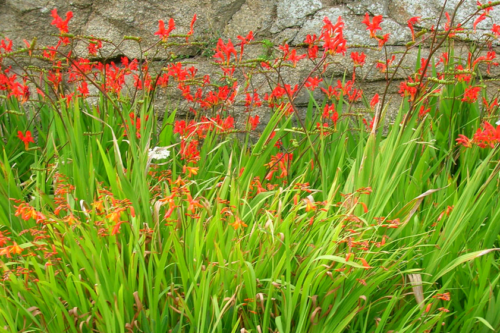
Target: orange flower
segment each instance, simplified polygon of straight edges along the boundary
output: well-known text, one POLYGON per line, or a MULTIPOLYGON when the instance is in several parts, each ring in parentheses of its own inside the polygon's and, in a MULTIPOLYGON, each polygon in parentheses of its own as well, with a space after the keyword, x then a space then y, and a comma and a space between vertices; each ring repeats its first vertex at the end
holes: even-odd
POLYGON ((106 218, 108 218, 116 223, 117 223, 119 219, 122 212, 126 210, 126 208, 122 207, 117 207, 119 208, 115 208, 115 210, 111 213, 106 216, 106 218))
POLYGON ((199 168, 197 167, 195 167, 183 166, 183 173, 188 173, 188 178, 189 178, 193 175, 197 175, 198 173, 199 168))
POLYGON ((9 249, 9 253, 12 254, 21 254, 23 250, 15 241, 13 244, 13 245, 8 247, 9 249))
POLYGON ((18 206, 14 208, 16 208, 15 216, 19 216, 20 215, 23 220, 27 221, 32 218, 35 219, 37 218, 37 213, 35 209, 28 204, 26 203, 22 203, 18 206))
POLYGON ((364 258, 356 258, 361 261, 363 266, 364 266, 365 269, 368 269, 372 268, 364 258))
POLYGON ((120 231, 121 224, 122 224, 128 221, 120 221, 116 223, 112 230, 111 235, 115 235, 119 233, 120 231))
POLYGON ((442 294, 438 294, 434 296, 432 297, 435 298, 445 301, 450 301, 451 299, 450 293, 448 292, 446 292, 442 294))
POLYGON ((230 224, 234 229, 235 230, 236 230, 241 227, 247 227, 248 225, 243 222, 239 217, 235 217, 235 222, 234 222, 231 224, 230 224))
POLYGON ((305 209, 306 211, 307 212, 316 210, 317 207, 315 206, 314 201, 312 197, 313 196, 308 196, 307 198, 303 199, 303 200, 306 205, 305 209))
POLYGON ((64 218, 64 221, 68 223, 69 226, 70 224, 70 226, 76 223, 77 225, 79 222, 75 217, 73 214, 70 214, 64 218))
POLYGON ((195 212, 196 207, 202 208, 203 207, 199 202, 199 200, 196 200, 192 198, 190 194, 187 194, 187 200, 186 200, 189 204, 188 209, 193 215, 195 212))

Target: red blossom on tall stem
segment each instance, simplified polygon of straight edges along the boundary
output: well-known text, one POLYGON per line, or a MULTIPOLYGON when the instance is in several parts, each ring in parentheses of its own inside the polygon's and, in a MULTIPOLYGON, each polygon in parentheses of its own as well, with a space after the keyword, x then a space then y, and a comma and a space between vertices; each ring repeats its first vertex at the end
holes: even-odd
POLYGON ((377 37, 375 37, 378 42, 378 46, 381 47, 386 44, 389 38, 390 34, 388 33, 386 34, 381 37, 375 36, 377 37))
POLYGON ((409 29, 410 27, 412 38, 412 40, 415 41, 414 28, 413 26, 420 21, 420 17, 411 17, 407 22, 409 29))
POLYGON ((458 32, 463 31, 463 27, 462 29, 460 22, 454 29, 451 25, 451 20, 450 16, 448 12, 445 12, 445 15, 447 19, 447 21, 445 24, 445 31, 451 30, 449 34, 448 35, 450 38, 455 36, 457 31, 458 32))
MULTIPOLYGON (((476 30, 476 28, 479 23, 484 20, 485 20, 490 11, 493 10, 493 6, 492 6, 484 9, 484 10, 476 20, 474 21, 473 25, 474 33, 476 30)), ((478 7, 482 7, 483 5, 478 1, 477 0, 477 5, 478 7)), ((487 4, 491 4, 491 2, 490 2, 487 4)))
POLYGON ((500 25, 493 24, 492 30, 493 34, 497 37, 500 37, 500 25))
POLYGON ((428 108, 426 109, 424 105, 422 105, 419 110, 419 112, 418 116, 421 120, 422 119, 424 118, 426 114, 430 112, 430 108, 428 108))
POLYGON ((372 22, 370 22, 370 18, 368 13, 365 13, 365 17, 363 21, 361 22, 363 23, 368 27, 365 29, 370 31, 370 35, 371 39, 376 37, 376 33, 374 33, 378 30, 382 30, 380 26, 380 24, 383 20, 382 15, 374 16, 372 22))
POLYGON ((236 37, 241 41, 240 46, 240 55, 239 60, 241 61, 242 56, 244 52, 244 46, 249 43, 254 39, 253 32, 254 31, 250 31, 247 35, 246 37, 238 36, 236 37))
POLYGON ((259 117, 257 114, 256 116, 252 117, 250 116, 248 120, 248 122, 250 125, 252 130, 255 130, 259 123, 260 122, 259 117))
POLYGON ((193 35, 194 31, 194 25, 197 19, 197 15, 195 13, 190 24, 190 29, 188 33, 187 32, 186 41, 187 42, 189 38, 190 37, 193 35))
POLYGON ((305 87, 311 89, 309 90, 314 91, 319 84, 320 83, 324 80, 323 79, 316 77, 308 77, 308 78, 305 84, 305 87))
POLYGON ((227 44, 224 44, 223 40, 220 38, 217 43, 216 48, 216 52, 213 57, 221 60, 216 60, 216 62, 221 63, 228 65, 229 65, 231 56, 231 53, 235 58, 237 57, 237 53, 231 40, 229 38, 227 44))
POLYGON ((53 21, 50 24, 55 26, 59 29, 61 34, 68 33, 69 31, 68 25, 70 20, 73 16, 73 13, 69 10, 66 14, 66 19, 64 20, 58 15, 57 10, 55 7, 51 12, 51 16, 53 17, 53 21))
MULTIPOLYGON (((332 24, 332 22, 326 16, 323 20, 324 24, 320 38, 323 42, 323 47, 325 53, 335 54, 333 53, 345 55, 347 48, 347 43, 343 36, 344 23, 341 17, 339 16, 336 24, 332 24)), ((310 59, 311 57, 310 53, 309 55, 310 59)))
POLYGON ((12 49, 13 41, 6 37, 0 41, 0 54, 2 49, 3 49, 5 53, 13 52, 12 51, 12 49))
POLYGON ((153 35, 157 35, 163 40, 161 41, 166 42, 167 41, 170 34, 175 28, 175 23, 173 18, 170 18, 167 30, 165 27, 165 24, 163 20, 159 20, 159 27, 158 31, 153 35))
POLYGON ((88 48, 88 52, 90 56, 97 56, 98 50, 102 48, 102 41, 97 39, 91 39, 89 42, 88 48))
POLYGON ((483 129, 479 128, 474 135, 472 142, 482 148, 491 147, 489 148, 494 148, 496 144, 500 143, 500 124, 496 128, 488 122, 484 122, 483 129))
MULTIPOLYGON (((66 34, 70 31, 68 26, 69 22, 73 16, 73 13, 69 10, 66 14, 66 19, 64 20, 58 15, 57 10, 55 7, 51 12, 51 16, 53 17, 53 22, 52 20, 51 25, 53 25, 59 29, 61 35, 62 34, 66 34)), ((66 45, 69 44, 69 38, 67 37, 61 37, 61 40, 65 46, 66 45)))
POLYGON ((31 143, 35 143, 30 131, 28 129, 24 135, 22 132, 23 131, 18 131, 18 138, 23 142, 25 146, 25 150, 28 150, 29 145, 30 141, 31 143))
POLYGON ((469 103, 473 103, 478 99, 478 95, 481 89, 481 87, 468 87, 465 89, 464 96, 462 99, 463 102, 469 103))
POLYGON ((460 145, 461 145, 467 148, 471 148, 472 147, 472 143, 471 140, 464 135, 460 134, 456 140, 457 144, 460 145))
POLYGON ((365 64, 366 56, 363 52, 357 53, 359 52, 352 52, 350 55, 354 63, 354 66, 358 66, 361 67, 365 64))
POLYGON ((370 103, 370 107, 373 108, 379 103, 379 95, 377 92, 372 99, 370 103))

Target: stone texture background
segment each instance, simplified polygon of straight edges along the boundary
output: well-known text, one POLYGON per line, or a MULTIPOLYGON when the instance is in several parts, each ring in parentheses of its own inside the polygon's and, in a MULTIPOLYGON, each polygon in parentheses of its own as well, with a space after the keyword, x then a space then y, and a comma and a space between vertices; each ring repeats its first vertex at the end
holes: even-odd
MULTIPOLYGON (((366 11, 372 15, 383 15, 384 19, 382 26, 384 30, 391 33, 389 45, 401 45, 412 39, 406 23, 409 18, 415 16, 422 16, 421 27, 429 27, 434 24, 445 1, 441 0, 174 0, 72 0, 0 0, 0 32, 17 42, 37 36, 49 36, 57 32, 51 25, 50 11, 56 7, 62 17, 66 11, 73 10, 74 16, 70 24, 71 32, 83 35, 94 35, 120 41, 124 35, 139 36, 146 42, 155 42, 157 38, 154 34, 159 19, 166 21, 173 16, 177 27, 175 33, 187 32, 193 14, 197 13, 196 34, 208 38, 233 38, 253 30, 257 37, 270 39, 277 43, 287 40, 291 44, 300 44, 308 33, 317 33, 322 25, 322 20, 326 15, 333 21, 339 16, 343 17, 346 23, 346 38, 350 44, 374 44, 366 31, 366 26, 361 22, 366 11)), ((477 9, 476 0, 466 0, 457 14, 458 21, 462 21, 477 9)), ((500 9, 495 9, 490 13, 490 17, 478 25, 479 30, 490 30, 493 23, 500 21, 500 9)), ((451 13, 459 0, 448 0, 446 4, 446 11, 451 13)), ((472 28, 472 19, 464 27, 472 28)), ((133 48, 126 51, 132 56, 133 48)))
MULTIPOLYGON (((0 0, 0 33, 14 40, 15 45, 23 46, 22 40, 37 37, 40 44, 53 44, 58 30, 51 26, 50 11, 55 7, 63 18, 68 10, 73 11, 74 17, 70 23, 70 32, 82 35, 93 35, 110 39, 120 44, 120 51, 112 54, 122 54, 132 58, 137 57, 140 51, 136 41, 122 41, 124 35, 141 37, 144 44, 154 44, 159 38, 153 34, 158 28, 158 19, 166 21, 173 16, 177 28, 173 33, 187 33, 194 12, 198 17, 195 27, 195 38, 214 44, 219 37, 235 39, 236 35, 244 35, 252 29, 257 39, 269 39, 276 45, 285 41, 293 45, 302 43, 307 34, 319 33, 325 15, 333 21, 342 16, 346 24, 345 37, 350 45, 377 45, 361 22, 366 11, 371 15, 383 15, 383 33, 389 32, 391 36, 387 45, 390 52, 404 50, 406 42, 411 41, 411 35, 406 23, 410 17, 421 16, 422 20, 417 29, 435 24, 445 0, 174 0, 12 0, 0 0)), ((359 73, 368 96, 372 96, 375 91, 381 92, 382 75, 372 66, 365 66, 359 73)), ((210 58, 197 49, 175 50, 183 54, 188 61, 196 62, 201 72, 209 72, 210 58)), ((478 33, 468 36, 472 39, 490 29, 493 23, 500 23, 500 8, 495 8, 487 19, 478 25, 478 33)), ((463 21, 477 9, 476 0, 466 0, 458 13, 458 20, 463 21)), ((341 77, 351 67, 349 56, 339 60, 339 66, 333 66, 328 74, 341 77)), ((288 75, 297 81, 308 73, 308 69, 299 67, 288 75)), ((367 63, 380 58, 379 51, 366 50, 368 56, 367 63)), ((447 0, 445 9, 451 13, 459 0, 447 0)), ((411 69, 414 65, 416 56, 412 53, 405 64, 411 69)), ((389 92, 395 101, 399 98, 395 85, 389 92)), ((168 59, 170 54, 158 54, 158 60, 168 59)), ((470 19, 464 26, 470 30, 474 19, 470 19)), ((397 79, 403 79, 407 74, 402 70, 397 79)), ((86 54, 83 46, 75 49, 86 54)), ((262 52, 260 47, 254 52, 262 52)), ((303 100, 307 103, 307 95, 303 100)))

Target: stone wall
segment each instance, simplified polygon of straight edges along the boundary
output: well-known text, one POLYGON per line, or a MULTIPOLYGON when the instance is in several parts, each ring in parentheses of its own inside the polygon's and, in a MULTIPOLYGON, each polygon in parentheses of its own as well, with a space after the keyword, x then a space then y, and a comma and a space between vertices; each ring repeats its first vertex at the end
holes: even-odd
MULTIPOLYGON (((104 37, 119 43, 119 51, 108 45, 108 52, 135 58, 141 53, 136 41, 122 39, 124 35, 140 37, 144 45, 153 44, 159 39, 153 34, 158 28, 158 20, 162 19, 167 22, 170 17, 174 18, 177 27, 174 33, 187 33, 193 14, 197 13, 198 19, 195 26, 195 38, 213 44, 219 37, 235 39, 236 35, 245 35, 250 30, 254 31, 257 39, 268 39, 277 45, 285 41, 293 45, 302 44, 306 35, 320 32, 324 16, 334 21, 341 15, 345 22, 345 37, 351 47, 366 45, 376 46, 376 42, 370 38, 365 25, 361 23, 366 12, 372 15, 383 15, 383 33, 391 33, 387 48, 389 52, 404 50, 407 42, 411 40, 410 30, 406 23, 410 17, 419 16, 423 19, 416 26, 416 30, 434 25, 445 1, 440 0, 234 0, 73 0, 0 0, 0 32, 14 40, 14 45, 23 46, 23 39, 31 40, 35 35, 41 44, 53 44, 58 30, 51 26, 50 11, 56 7, 62 17, 66 11, 73 11, 74 17, 70 23, 70 31, 75 34, 104 37)), ((385 77, 372 66, 366 66, 358 73, 369 95, 381 90, 380 83, 385 77)), ((472 39, 490 29, 494 23, 500 23, 500 8, 495 8, 487 19, 478 24, 478 33, 472 33, 473 18, 467 21, 464 27, 472 31, 464 37, 472 39)), ((203 50, 193 48, 174 50, 175 56, 182 55, 206 71, 210 71, 208 64, 211 59, 203 54, 203 50)), ((457 21, 464 21, 477 10, 476 0, 466 0, 457 13, 457 21)), ((333 77, 342 75, 351 68, 347 56, 329 73, 333 77)), ((380 58, 379 52, 367 49, 367 64, 380 58)), ((291 74, 297 80, 308 73, 307 68, 300 68, 291 74)), ((447 0, 445 10, 452 13, 459 0, 447 0)), ((411 69, 416 60, 415 54, 411 54, 404 65, 411 69)), ((156 55, 157 60, 168 60, 172 53, 156 55)), ((397 89, 393 86, 389 92, 394 100, 398 100, 397 89)), ((403 79, 407 73, 402 70, 396 79, 403 79)), ((86 55, 82 46, 75 51, 86 55)), ((259 46, 255 54, 262 51, 259 46)))
MULTIPOLYGON (((374 44, 366 32, 366 26, 361 23, 364 14, 383 15, 382 29, 392 34, 388 45, 401 45, 412 39, 406 23, 411 16, 422 16, 422 22, 416 26, 429 27, 435 24, 444 2, 443 0, 240 0, 153 0, 146 1, 136 0, 72 0, 0 0, 0 31, 15 41, 20 41, 34 37, 49 36, 57 32, 51 25, 50 11, 56 7, 62 14, 70 10, 75 13, 70 26, 72 32, 83 35, 94 35, 119 41, 124 35, 139 36, 146 42, 153 42, 158 39, 153 34, 157 29, 157 20, 174 18, 177 26, 176 33, 187 32, 194 12, 199 16, 196 25, 197 34, 210 38, 218 37, 231 38, 244 34, 251 30, 260 38, 268 38, 278 43, 287 40, 291 44, 302 43, 307 33, 317 33, 322 25, 322 20, 326 16, 333 20, 342 15, 346 23, 346 39, 352 44, 374 44)), ((457 17, 458 21, 462 21, 477 9, 476 1, 466 0, 459 11, 457 17)), ((495 22, 499 23, 500 9, 491 11, 490 17, 477 25, 479 30, 489 30, 495 22)), ((448 0, 444 9, 451 13, 460 0, 448 0)), ((473 20, 469 20, 465 27, 471 29, 473 20)))

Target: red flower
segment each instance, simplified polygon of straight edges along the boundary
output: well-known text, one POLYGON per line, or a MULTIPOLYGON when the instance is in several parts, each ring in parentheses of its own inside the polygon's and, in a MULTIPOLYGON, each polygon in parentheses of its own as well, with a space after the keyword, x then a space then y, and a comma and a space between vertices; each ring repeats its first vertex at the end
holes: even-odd
MULTIPOLYGON (((326 16, 324 19, 324 24, 320 38, 324 41, 323 46, 325 53, 329 53, 331 54, 335 53, 344 55, 347 50, 347 42, 343 37, 343 33, 344 23, 341 17, 339 16, 336 24, 334 25, 326 16)), ((308 52, 310 59, 312 53, 308 52)))
POLYGON ((432 297, 435 298, 445 301, 450 301, 451 299, 450 293, 448 292, 444 292, 446 293, 440 294, 439 293, 436 295, 432 297))
MULTIPOLYGON (((0 50, 2 49, 7 53, 12 52, 12 48, 13 42, 9 38, 5 37, 5 39, 2 39, 0 43, 0 50)), ((29 48, 29 44, 28 42, 28 47, 26 48, 29 48)))
POLYGON ((370 103, 370 107, 372 108, 377 104, 379 103, 379 96, 377 92, 372 99, 370 103))
POLYGON ((306 54, 298 56, 296 55, 296 51, 294 48, 284 59, 285 61, 289 61, 293 63, 293 67, 295 68, 298 61, 306 57, 307 56, 306 54))
POLYGON ((254 36, 253 35, 253 31, 250 31, 247 35, 246 37, 238 36, 236 37, 241 41, 240 48, 240 62, 244 49, 244 45, 248 44, 249 42, 253 40, 254 36))
POLYGON ((121 232, 120 231, 121 224, 125 223, 127 221, 117 221, 112 230, 111 235, 115 235, 121 232))
POLYGON ((330 101, 331 99, 332 101, 333 97, 339 98, 340 92, 336 89, 337 88, 330 85, 329 87, 328 85, 328 90, 324 88, 321 88, 321 89, 327 96, 330 101))
MULTIPOLYGON (((64 20, 58 15, 57 10, 55 7, 51 12, 51 16, 53 17, 53 22, 52 20, 51 25, 53 25, 59 29, 61 35, 62 34, 67 34, 69 31, 68 25, 70 20, 73 16, 73 13, 69 10, 66 14, 66 19, 64 20)), ((61 40, 63 43, 65 45, 69 43, 69 38, 65 37, 61 37, 61 40)))
POLYGON ((98 50, 102 48, 102 40, 92 39, 89 41, 88 49, 89 55, 94 56, 96 56, 98 52, 98 50))
POLYGON ((479 147, 484 148, 489 147, 494 148, 495 144, 500 142, 500 125, 495 128, 495 127, 488 122, 484 122, 484 129, 479 128, 474 135, 473 139, 473 143, 477 144, 479 147))
POLYGON ((476 28, 478 24, 482 21, 486 19, 486 12, 484 12, 474 21, 473 25, 474 33, 476 30, 476 28))
POLYGON ((474 103, 477 100, 478 96, 479 91, 480 93, 481 87, 467 87, 465 91, 464 96, 462 100, 464 102, 470 103, 474 103))
MULTIPOLYGON (((463 73, 465 74, 456 74, 455 77, 459 82, 466 81, 464 82, 469 82, 471 78, 471 75, 467 73, 463 73)), ((455 69, 456 72, 464 71, 468 71, 465 69, 464 69, 462 65, 458 65, 455 69)))
POLYGON ((335 104, 330 105, 326 104, 323 111, 322 118, 327 118, 331 115, 329 114, 332 113, 336 111, 335 108, 335 104))
POLYGON ((453 30, 451 26, 450 27, 451 21, 451 19, 449 14, 447 13, 449 12, 445 12, 445 15, 447 19, 447 21, 445 24, 445 31, 451 30, 449 34, 448 35, 450 38, 455 36, 456 32, 458 32, 463 31, 463 27, 462 29, 460 22, 453 30))
POLYGON ((366 12, 364 20, 361 22, 367 25, 367 29, 365 29, 370 31, 370 35, 371 39, 376 37, 375 31, 380 30, 382 30, 380 26, 380 24, 383 20, 382 15, 374 16, 372 22, 370 22, 369 14, 367 13, 366 12))
POLYGON ((410 100, 413 100, 417 91, 417 87, 415 86, 416 82, 414 82, 412 78, 409 78, 408 81, 404 81, 400 83, 400 88, 399 92, 402 97, 408 95, 410 96, 410 100))
POLYGON ((223 121, 222 128, 223 126, 223 131, 227 131, 234 127, 234 118, 230 116, 229 116, 223 121))
POLYGON ((500 25, 493 24, 492 30, 493 34, 494 34, 498 37, 500 37, 500 25))
POLYGON ((358 55, 358 52, 352 52, 350 56, 353 61, 355 66, 359 66, 361 67, 363 66, 365 62, 366 56, 363 52, 360 52, 358 55))
POLYGON ((18 131, 18 138, 22 141, 24 142, 25 146, 25 150, 28 150, 29 142, 35 143, 32 136, 31 137, 31 132, 28 130, 27 130, 25 135, 23 135, 22 131, 18 131))
POLYGON ((236 59, 237 53, 230 39, 228 40, 227 44, 224 44, 223 40, 219 39, 216 46, 216 52, 213 57, 216 58, 221 59, 216 61, 216 62, 222 63, 229 64, 231 55, 232 53, 236 59))
POLYGON ((249 117, 248 122, 251 126, 251 129, 254 130, 255 130, 257 126, 259 123, 259 116, 257 115, 253 117, 249 116, 251 117, 249 117))
MULTIPOLYGON (((491 6, 484 9, 484 10, 480 15, 474 22, 473 26, 474 30, 474 33, 476 30, 477 24, 486 19, 486 17, 493 8, 493 6, 491 6)), ((478 1, 477 0, 477 5, 479 8, 480 10, 483 5, 478 1)), ((490 2, 487 4, 491 4, 491 0, 490 2)))
POLYGON ((389 33, 384 35, 381 38, 377 37, 376 38, 378 42, 379 46, 380 47, 381 47, 386 44, 389 38, 390 34, 389 33))
POLYGON ((424 105, 422 105, 419 111, 418 117, 421 119, 424 118, 425 115, 430 112, 430 108, 425 109, 424 105))
POLYGON ((88 86, 87 82, 83 81, 82 81, 80 86, 78 86, 77 90, 81 93, 82 97, 87 97, 89 94, 88 86))
POLYGON ((66 19, 64 20, 58 15, 57 10, 55 7, 51 12, 51 16, 55 19, 50 24, 55 26, 59 29, 61 34, 70 32, 69 31, 68 24, 70 19, 73 17, 73 13, 69 10, 66 14, 66 19))
POLYGON ((415 39, 414 34, 414 30, 413 25, 419 22, 420 21, 420 17, 413 17, 409 19, 407 23, 411 31, 412 37, 413 42, 415 39))
POLYGON ((448 64, 449 57, 447 52, 444 52, 440 57, 437 63, 435 64, 438 65, 441 63, 445 64, 444 65, 448 64))
POLYGON ((323 79, 316 77, 309 77, 307 80, 306 84, 305 82, 305 87, 310 88, 313 92, 319 84, 319 83, 323 81, 323 79))
POLYGON ((335 110, 334 113, 332 115, 331 119, 334 125, 334 126, 336 130, 336 127, 339 117, 338 113, 335 110))
POLYGON ((318 45, 316 45, 316 41, 318 41, 319 40, 315 34, 313 36, 309 35, 307 35, 305 42, 308 46, 308 56, 310 59, 314 59, 317 58, 317 53, 319 49, 318 45))
POLYGON ((180 120, 182 121, 176 121, 174 125, 174 133, 178 133, 182 136, 183 136, 187 128, 185 120, 180 120))
POLYGON ((458 145, 462 145, 467 148, 471 148, 472 147, 472 143, 471 140, 464 135, 460 134, 456 140, 456 141, 458 145))
POLYGON ((194 23, 195 23, 197 19, 197 15, 195 13, 194 15, 191 22, 190 26, 190 30, 187 34, 186 38, 186 42, 188 41, 189 37, 193 35, 194 31, 194 23))
POLYGON ((493 114, 493 111, 499 106, 498 103, 498 98, 495 98, 490 104, 483 96, 483 103, 488 114, 489 115, 493 114))
POLYGON ((158 35, 163 40, 161 41, 165 42, 167 41, 170 34, 175 28, 175 23, 172 17, 171 19, 170 17, 168 29, 165 29, 165 24, 163 20, 159 20, 159 27, 158 31, 153 35, 158 35))

